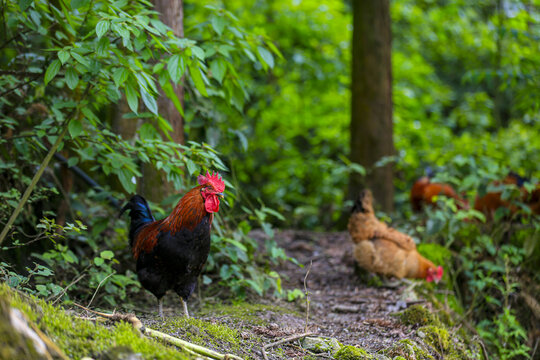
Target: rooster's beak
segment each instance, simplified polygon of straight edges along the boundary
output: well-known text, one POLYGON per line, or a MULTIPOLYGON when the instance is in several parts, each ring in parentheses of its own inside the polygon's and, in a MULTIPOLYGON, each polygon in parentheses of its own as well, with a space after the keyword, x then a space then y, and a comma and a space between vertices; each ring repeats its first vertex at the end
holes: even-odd
POLYGON ((216 195, 222 198, 224 198, 224 193, 216 193, 216 195))

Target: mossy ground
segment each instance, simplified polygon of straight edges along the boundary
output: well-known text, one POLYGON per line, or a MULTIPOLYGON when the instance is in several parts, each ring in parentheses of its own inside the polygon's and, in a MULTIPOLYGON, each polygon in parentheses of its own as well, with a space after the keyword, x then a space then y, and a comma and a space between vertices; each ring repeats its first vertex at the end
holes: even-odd
POLYGON ((347 345, 349 346, 344 346, 335 354, 334 358, 337 360, 375 360, 376 358, 363 349, 347 345))
MULTIPOLYGON (((354 273, 353 262, 347 249, 350 240, 344 235, 333 233, 320 236, 317 241, 308 242, 310 234, 291 233, 291 238, 284 238, 283 246, 294 246, 296 242, 305 242, 304 246, 293 247, 288 251, 303 264, 309 264, 314 252, 326 255, 319 258, 308 283, 310 298, 309 328, 322 338, 334 338, 344 345, 333 357, 341 360, 364 359, 384 360, 480 359, 479 352, 476 344, 453 325, 446 306, 435 298, 426 306, 413 306, 393 317, 389 316, 390 308, 410 298, 404 286, 390 289, 382 287, 366 285, 354 273), (305 253, 307 245, 311 246, 312 252, 305 253)), ((189 319, 176 316, 159 317, 155 314, 140 317, 145 326, 224 353, 234 354, 247 359, 260 359, 263 346, 285 337, 305 331, 305 308, 300 308, 305 300, 298 300, 296 304, 270 298, 258 298, 250 302, 237 302, 212 296, 190 298, 190 308, 195 318, 189 319)), ((140 336, 129 324, 119 323, 96 324, 72 315, 82 312, 78 309, 70 313, 37 299, 25 297, 0 284, 0 297, 7 297, 12 306, 20 309, 71 358, 78 359, 87 355, 97 360, 116 359, 104 356, 112 350, 130 349, 144 359, 191 359, 189 355, 172 346, 140 336)), ((318 354, 303 348, 299 340, 271 348, 268 353, 270 359, 322 359, 331 356, 329 352, 318 354)), ((302 283, 306 273, 294 265, 286 264, 279 271, 284 275, 284 289, 292 289, 302 283)), ((415 297, 419 289, 425 290, 421 297, 429 300, 434 289, 433 284, 419 283, 414 289, 415 297)), ((166 314, 179 314, 177 298, 171 295, 166 314)), ((142 312, 156 309, 154 299, 149 296, 148 303, 140 306, 142 312)))
POLYGON ((215 321, 181 317, 167 317, 163 319, 157 319, 150 321, 144 321, 146 326, 182 339, 211 349, 223 353, 229 353, 241 356, 247 359, 258 358, 255 354, 264 344, 263 339, 256 335, 251 333, 242 333, 241 329, 236 329, 215 321))
POLYGON ((80 359, 84 357, 101 358, 104 353, 113 348, 120 346, 127 347, 145 359, 175 359, 182 360, 193 359, 192 356, 177 349, 169 347, 149 338, 142 337, 129 323, 117 323, 107 326, 78 318, 69 314, 65 311, 33 297, 24 297, 20 294, 10 289, 7 285, 2 283, 0 287, 0 298, 6 299, 11 306, 20 310, 42 331, 71 359, 80 359))
POLYGON ((434 360, 434 357, 426 350, 413 340, 407 339, 398 341, 390 348, 380 352, 384 354, 395 360, 397 359, 410 360, 434 360))
POLYGON ((431 312, 425 307, 421 305, 413 305, 404 310, 394 315, 399 318, 400 322, 406 325, 411 326, 434 325, 441 325, 439 320, 437 316, 431 312))

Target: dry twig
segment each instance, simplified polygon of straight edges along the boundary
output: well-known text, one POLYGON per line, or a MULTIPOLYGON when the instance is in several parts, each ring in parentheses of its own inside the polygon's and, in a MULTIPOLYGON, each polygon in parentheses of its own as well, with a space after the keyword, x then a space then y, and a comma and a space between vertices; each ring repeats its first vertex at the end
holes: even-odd
POLYGON ((304 331, 307 332, 308 332, 309 311, 310 300, 309 299, 309 293, 307 289, 307 278, 310 272, 312 265, 313 261, 310 261, 310 264, 306 274, 304 278, 304 288, 306 299, 306 310, 305 327, 304 331))
POLYGON ((266 351, 268 349, 275 346, 292 341, 306 337, 307 336, 314 335, 317 333, 311 332, 305 332, 305 333, 294 335, 283 339, 263 346, 262 349, 262 353, 265 360, 268 360, 268 357, 266 351))
MULTIPOLYGON (((58 294, 56 298, 52 303, 52 305, 56 304, 62 297, 67 291, 70 287, 74 285, 86 276, 87 275, 83 273, 62 290, 60 294, 58 294)), ((51 300, 52 296, 51 297, 47 299, 47 301, 51 300)))

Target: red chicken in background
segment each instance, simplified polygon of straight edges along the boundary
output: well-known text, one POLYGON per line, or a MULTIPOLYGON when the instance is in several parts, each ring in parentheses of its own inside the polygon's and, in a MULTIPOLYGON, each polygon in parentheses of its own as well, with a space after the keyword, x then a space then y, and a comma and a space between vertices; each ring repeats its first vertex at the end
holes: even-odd
POLYGON ((434 205, 436 202, 434 197, 441 195, 455 199, 457 207, 460 209, 468 208, 468 204, 466 200, 459 196, 457 192, 448 184, 431 182, 430 177, 424 176, 416 180, 411 189, 410 200, 413 211, 420 212, 427 205, 434 205))
POLYGON ((185 316, 189 317, 186 301, 196 287, 197 279, 203 268, 210 251, 210 229, 214 214, 219 210, 220 199, 225 189, 225 184, 219 174, 211 174, 207 172, 206 176, 200 175, 198 179, 199 186, 192 189, 183 196, 169 216, 159 221, 155 220, 145 199, 139 195, 132 197, 122 210, 121 214, 128 209, 131 218, 129 236, 130 244, 134 258, 137 262, 136 269, 139 280, 142 286, 153 294, 158 299, 159 307, 159 315, 163 317, 162 299, 166 292, 172 288, 180 297, 185 316))
MULTIPOLYGON (((532 214, 540 214, 540 184, 537 184, 535 189, 533 191, 529 191, 525 188, 524 184, 531 181, 528 179, 523 177, 511 171, 502 181, 496 181, 492 182, 492 186, 509 185, 514 185, 518 187, 520 191, 520 196, 519 200, 526 204, 531 210, 532 214)), ((492 191, 476 198, 474 206, 474 209, 483 213, 488 219, 492 219, 495 213, 498 208, 507 208, 513 216, 519 209, 518 206, 502 198, 502 191, 492 191)))

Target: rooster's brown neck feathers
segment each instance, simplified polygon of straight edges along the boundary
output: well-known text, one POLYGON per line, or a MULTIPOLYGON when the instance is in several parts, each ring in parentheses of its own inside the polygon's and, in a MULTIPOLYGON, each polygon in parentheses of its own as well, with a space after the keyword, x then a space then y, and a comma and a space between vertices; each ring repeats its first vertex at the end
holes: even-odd
MULTIPOLYGON (((153 249, 157 242, 159 232, 169 232, 174 233, 178 232, 182 229, 193 231, 196 227, 208 213, 205 208, 204 200, 201 194, 202 184, 192 189, 182 197, 169 216, 161 220, 151 223, 143 228, 137 235, 137 238, 132 249, 133 256, 136 260, 142 251, 149 252, 153 249)), ((210 225, 213 219, 213 214, 210 214, 210 225)))

